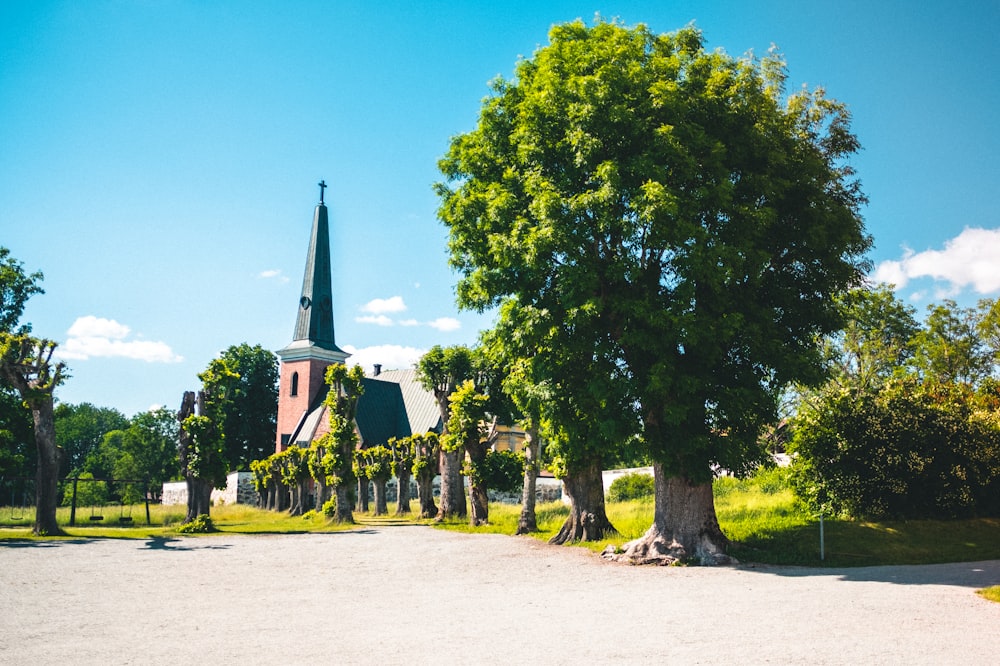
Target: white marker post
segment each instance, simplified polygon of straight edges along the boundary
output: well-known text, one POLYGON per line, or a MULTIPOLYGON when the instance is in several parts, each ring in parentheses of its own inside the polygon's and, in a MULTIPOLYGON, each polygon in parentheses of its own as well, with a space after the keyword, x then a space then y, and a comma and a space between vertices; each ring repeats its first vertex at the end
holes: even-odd
POLYGON ((819 515, 819 527, 820 549, 820 557, 821 561, 825 560, 824 528, 824 517, 822 511, 819 515))

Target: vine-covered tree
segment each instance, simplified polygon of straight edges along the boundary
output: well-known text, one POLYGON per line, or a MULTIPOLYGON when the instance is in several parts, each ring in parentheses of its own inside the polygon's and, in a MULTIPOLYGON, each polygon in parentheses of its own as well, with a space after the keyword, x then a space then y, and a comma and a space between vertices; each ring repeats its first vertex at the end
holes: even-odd
POLYGON ((433 483, 434 477, 438 475, 438 465, 440 454, 439 436, 433 432, 428 432, 422 435, 418 434, 410 436, 413 449, 413 462, 412 471, 417 483, 417 490, 421 518, 432 518, 438 515, 438 509, 434 502, 433 483))
POLYGON ((364 373, 361 367, 356 365, 349 369, 343 364, 333 364, 327 367, 325 378, 330 389, 323 403, 328 407, 330 431, 322 437, 319 444, 336 457, 336 463, 334 471, 334 481, 336 497, 336 511, 333 519, 339 523, 354 523, 351 493, 356 480, 353 468, 353 456, 358 440, 355 422, 358 401, 364 390, 363 382, 364 373))
POLYGON ((447 431, 441 438, 441 448, 447 452, 458 452, 468 459, 469 492, 471 509, 470 516, 470 525, 477 526, 488 523, 488 494, 487 479, 482 468, 490 445, 486 441, 487 396, 478 392, 474 380, 465 380, 449 397, 449 417, 447 431))
POLYGON ((223 428, 226 402, 232 388, 239 378, 222 359, 213 359, 205 371, 197 375, 203 386, 196 394, 190 391, 184 393, 177 419, 180 425, 178 453, 181 471, 187 486, 187 511, 184 522, 191 523, 201 515, 210 516, 212 488, 225 488, 227 470, 225 455, 223 428))
POLYGON ((374 489, 374 515, 379 516, 388 515, 387 496, 387 483, 392 477, 392 451, 384 446, 378 445, 368 447, 355 451, 356 467, 360 476, 362 474, 371 481, 374 489))
MULTIPOLYGON (((613 403, 624 393, 638 409, 643 444, 654 461, 656 496, 653 525, 641 539, 629 544, 624 557, 633 562, 687 560, 726 562, 726 540, 716 520, 711 483, 715 466, 744 474, 763 457, 757 437, 774 418, 780 389, 791 381, 817 381, 823 361, 815 341, 840 325, 833 297, 860 282, 869 243, 858 211, 865 200, 846 160, 859 149, 846 108, 819 89, 785 96, 786 67, 780 55, 738 58, 705 49, 701 32, 691 26, 667 35, 600 21, 590 28, 579 21, 552 27, 549 44, 517 64, 515 80, 497 80, 482 108, 477 129, 454 138, 440 166, 447 182, 438 186, 441 219, 449 228, 451 264, 461 272, 457 293, 461 307, 483 310, 504 304, 531 328, 520 328, 524 348, 551 349, 554 363, 564 354, 585 367, 582 386, 604 388, 613 403)), ((591 431, 557 442, 569 456, 586 449, 606 421, 602 418, 591 431)), ((581 399, 558 415, 563 428, 592 407, 581 399)), ((554 398, 585 396, 580 387, 567 383, 551 387, 554 398)))
MULTIPOLYGON (((461 383, 472 377, 475 371, 472 351, 464 346, 454 346, 446 348, 434 345, 417 363, 417 377, 423 387, 433 393, 439 408, 442 424, 442 434, 447 434, 450 407, 449 398, 461 383)), ((466 517, 467 509, 461 472, 464 450, 442 446, 440 451, 439 470, 441 477, 441 491, 438 518, 453 517, 466 517)))
POLYGON ((397 507, 395 515, 402 516, 410 514, 410 483, 414 459, 413 440, 409 437, 400 439, 390 438, 388 442, 388 447, 391 451, 392 465, 391 473, 397 478, 397 507))

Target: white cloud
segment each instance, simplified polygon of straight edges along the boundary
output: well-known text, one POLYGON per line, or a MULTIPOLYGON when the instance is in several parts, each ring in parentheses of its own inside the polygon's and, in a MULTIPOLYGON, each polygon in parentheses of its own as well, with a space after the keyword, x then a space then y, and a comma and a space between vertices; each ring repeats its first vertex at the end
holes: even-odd
POLYGON ((957 237, 947 240, 943 250, 928 250, 917 253, 907 249, 901 259, 881 262, 876 268, 872 278, 877 282, 891 283, 902 289, 911 279, 928 278, 947 283, 945 287, 938 290, 938 294, 953 295, 969 286, 980 294, 988 294, 1000 291, 1000 229, 966 228, 957 237))
POLYGON ((383 370, 400 369, 411 369, 426 352, 426 350, 406 346, 394 345, 382 345, 367 347, 359 349, 347 344, 343 349, 352 355, 347 361, 348 365, 360 365, 368 374, 372 374, 374 364, 381 364, 383 370))
POLYGON ((415 319, 405 319, 398 322, 400 326, 409 327, 419 326, 419 322, 415 319))
POLYGON ((287 276, 283 275, 281 269, 270 269, 262 271, 258 274, 258 278, 265 279, 275 279, 283 284, 289 282, 289 278, 287 276))
POLYGON ((76 319, 67 332, 69 338, 106 338, 119 340, 127 337, 131 330, 128 326, 121 324, 116 321, 88 315, 76 319))
POLYGON ((395 325, 392 319, 384 315, 367 315, 365 316, 360 316, 355 318, 355 322, 366 324, 372 324, 385 327, 389 327, 395 325))
POLYGON ((173 363, 183 361, 182 357, 174 353, 166 343, 157 341, 135 340, 126 340, 131 331, 129 327, 114 320, 89 315, 77 318, 67 331, 68 339, 56 349, 56 354, 59 358, 71 360, 85 360, 95 357, 115 357, 126 358, 154 363, 173 363))
POLYGON ((448 317, 442 317, 427 323, 427 325, 441 332, 448 332, 457 330, 461 327, 461 323, 456 319, 448 317))
POLYGON ((361 307, 361 311, 375 314, 379 314, 401 312, 405 311, 407 308, 401 296, 393 296, 387 299, 382 299, 376 298, 361 307))

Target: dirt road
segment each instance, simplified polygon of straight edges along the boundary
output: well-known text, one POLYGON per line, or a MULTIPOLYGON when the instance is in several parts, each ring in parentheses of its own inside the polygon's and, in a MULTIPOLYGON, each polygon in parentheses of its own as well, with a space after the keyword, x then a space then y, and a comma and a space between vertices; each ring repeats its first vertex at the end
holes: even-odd
POLYGON ((350 533, 162 539, 144 541, 0 542, 0 664, 277 664, 582 663, 895 664, 994 663, 1000 651, 1000 607, 975 595, 976 588, 1000 584, 1000 561, 946 565, 828 570, 789 568, 653 568, 609 564, 583 549, 551 547, 531 539, 491 535, 464 535, 413 526, 363 529, 350 533))

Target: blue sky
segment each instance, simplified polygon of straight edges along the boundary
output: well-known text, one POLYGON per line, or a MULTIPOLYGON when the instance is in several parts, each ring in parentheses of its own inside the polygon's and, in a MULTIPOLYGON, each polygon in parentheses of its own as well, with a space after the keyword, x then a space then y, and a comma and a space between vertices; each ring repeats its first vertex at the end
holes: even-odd
POLYGON ((545 44, 551 24, 599 15, 668 32, 694 21, 711 45, 736 56, 777 44, 789 62, 789 88, 821 85, 849 106, 864 150, 854 162, 871 202, 865 211, 877 276, 901 285, 899 294, 922 312, 927 304, 949 295, 964 304, 1000 294, 1000 134, 997 124, 1000 95, 1000 1, 934 3, 886 2, 334 2, 6 1, 0 2, 0 242, 30 270, 43 270, 45 294, 33 297, 24 315, 36 334, 59 341, 72 376, 56 395, 61 401, 115 407, 129 416, 156 404, 175 408, 213 356, 230 345, 246 342, 277 350, 291 340, 318 180, 325 179, 332 228, 337 342, 365 366, 404 367, 432 344, 472 344, 490 319, 456 310, 453 275, 446 263, 446 231, 436 219, 436 165, 452 135, 472 129, 490 79, 512 74, 516 60, 545 44))

